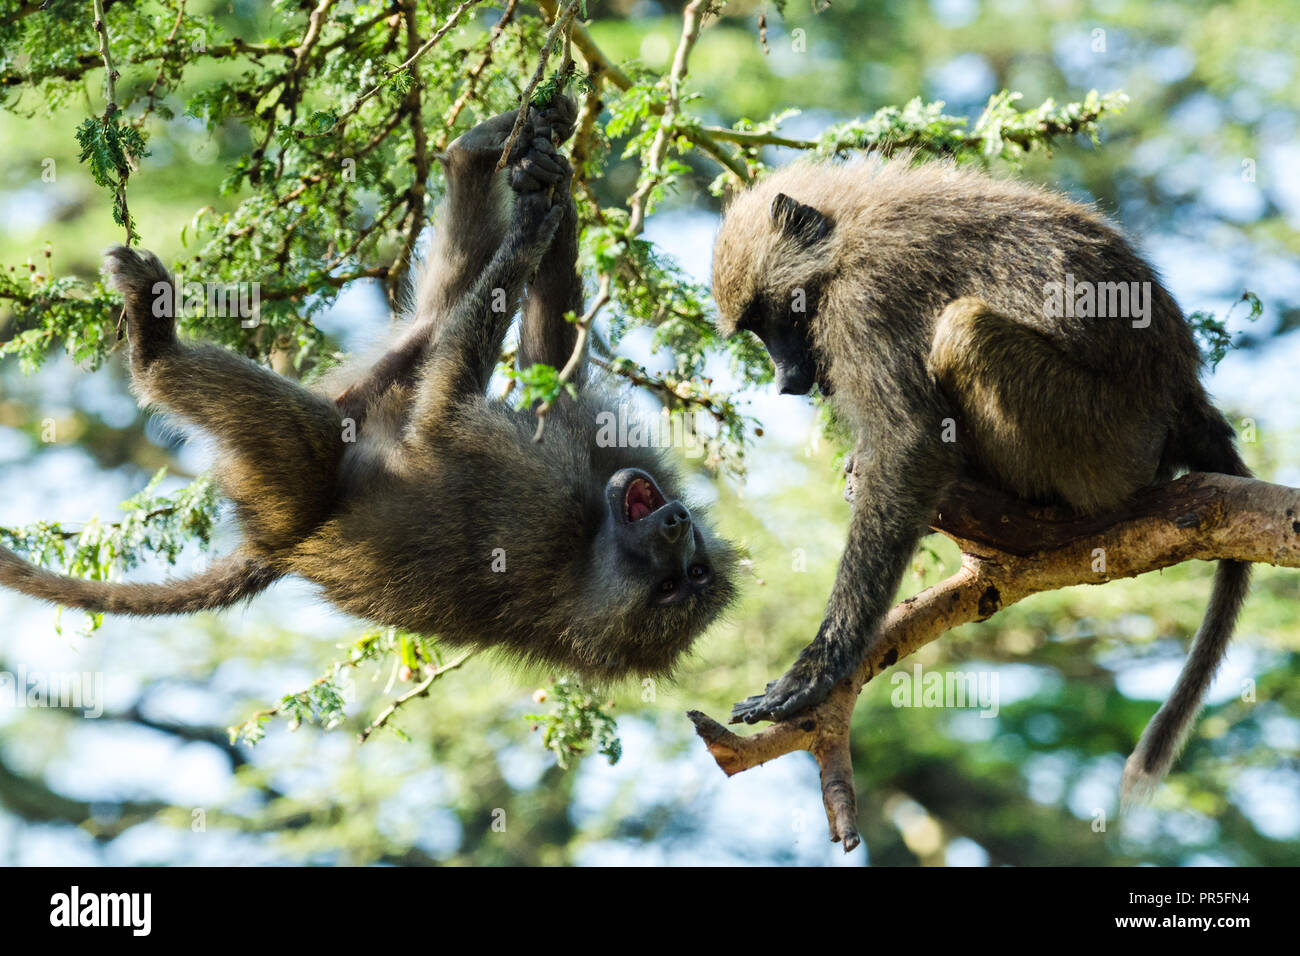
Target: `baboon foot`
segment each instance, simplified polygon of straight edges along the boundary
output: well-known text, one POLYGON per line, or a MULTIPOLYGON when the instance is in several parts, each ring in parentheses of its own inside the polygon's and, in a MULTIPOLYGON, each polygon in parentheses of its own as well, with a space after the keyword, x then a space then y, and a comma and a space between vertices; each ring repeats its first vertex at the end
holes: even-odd
POLYGON ((146 364, 173 347, 176 342, 175 328, 176 292, 166 268, 153 252, 138 252, 118 244, 105 253, 104 271, 108 286, 123 294, 126 319, 134 363, 146 364))

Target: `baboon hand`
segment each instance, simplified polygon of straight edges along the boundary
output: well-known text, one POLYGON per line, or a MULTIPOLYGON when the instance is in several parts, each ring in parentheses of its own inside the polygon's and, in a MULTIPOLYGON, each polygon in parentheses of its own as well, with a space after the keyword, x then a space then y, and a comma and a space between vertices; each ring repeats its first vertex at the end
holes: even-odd
POLYGON ((748 698, 734 705, 729 722, 751 724, 763 720, 777 721, 786 719, 824 701, 839 679, 847 674, 839 672, 845 668, 830 669, 816 642, 802 653, 797 661, 784 676, 768 684, 763 694, 748 698))
POLYGON ((515 209, 511 228, 513 241, 518 245, 533 269, 549 245, 565 215, 568 203, 568 194, 559 192, 552 187, 566 181, 569 167, 548 139, 537 136, 526 154, 510 165, 510 183, 516 194, 515 209))
MULTIPOLYGON (((556 96, 544 111, 532 110, 530 116, 512 145, 509 162, 514 163, 529 151, 535 138, 544 138, 555 144, 561 144, 572 135, 576 122, 577 108, 572 99, 566 96, 556 96)), ((450 143, 446 153, 449 158, 458 156, 473 163, 496 163, 514 127, 517 110, 511 110, 492 117, 469 130, 450 143)))
POLYGON ((523 193, 550 189, 566 182, 571 175, 571 170, 567 161, 547 137, 537 135, 532 141, 528 149, 517 162, 512 162, 510 168, 510 185, 516 192, 523 193))
POLYGON ((534 125, 534 135, 547 137, 556 145, 564 143, 574 132, 578 112, 576 102, 567 95, 559 94, 554 96, 546 108, 535 113, 532 121, 534 125))

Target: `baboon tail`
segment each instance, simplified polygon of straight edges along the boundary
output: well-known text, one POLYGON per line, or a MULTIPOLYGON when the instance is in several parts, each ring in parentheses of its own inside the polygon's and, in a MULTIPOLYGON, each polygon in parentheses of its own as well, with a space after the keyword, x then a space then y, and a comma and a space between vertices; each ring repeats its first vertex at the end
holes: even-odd
POLYGON ((1204 620, 1193 642, 1189 656, 1170 696, 1146 727, 1135 750, 1126 762, 1122 782, 1122 800, 1126 805, 1147 798, 1163 779, 1182 747, 1200 709, 1202 698, 1223 658, 1249 585, 1250 565, 1245 562, 1224 560, 1217 565, 1212 594, 1204 620))
POLYGON ((161 583, 129 583, 88 580, 53 572, 34 565, 7 548, 0 546, 0 585, 55 604, 98 612, 144 616, 181 614, 225 607, 261 592, 282 575, 247 557, 238 555, 229 556, 207 571, 190 577, 161 583))
MULTIPOLYGON (((1171 694, 1147 726, 1125 766, 1122 782, 1122 800, 1126 805, 1148 797, 1161 782, 1183 746, 1201 706, 1202 698, 1225 654, 1249 586, 1250 566, 1247 562, 1225 560, 1219 562, 1207 611, 1193 642, 1189 656, 1171 694)), ((1247 477, 1252 475, 1235 449, 1233 432, 1226 419, 1202 397, 1185 413, 1178 443, 1181 460, 1191 469, 1247 477)))

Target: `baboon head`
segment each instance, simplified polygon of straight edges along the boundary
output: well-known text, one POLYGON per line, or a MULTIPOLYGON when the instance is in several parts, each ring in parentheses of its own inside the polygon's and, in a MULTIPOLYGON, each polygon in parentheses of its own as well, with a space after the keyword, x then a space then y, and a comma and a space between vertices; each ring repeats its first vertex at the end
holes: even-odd
POLYGON ((677 495, 674 476, 665 476, 663 489, 649 472, 632 466, 613 472, 604 486, 604 507, 589 550, 589 575, 584 593, 578 594, 577 627, 589 634, 590 647, 577 646, 578 653, 589 650, 600 668, 615 674, 666 674, 681 655, 735 597, 736 552, 707 525, 702 508, 686 506, 677 495))
POLYGON ((713 293, 719 309, 718 328, 726 335, 748 330, 762 341, 775 365, 777 384, 783 394, 805 394, 817 383, 826 394, 831 390, 815 344, 815 318, 819 303, 836 261, 836 232, 834 219, 817 205, 818 196, 807 196, 808 203, 794 197, 804 195, 800 164, 746 190, 729 206, 715 243, 713 270, 713 293))
POLYGON ((716 537, 705 521, 702 508, 689 509, 671 487, 665 492, 650 473, 634 467, 617 470, 606 483, 605 510, 594 542, 588 594, 584 596, 589 606, 621 609, 605 639, 631 670, 639 672, 667 672, 674 661, 734 597, 733 569, 736 557, 728 544, 716 537))
POLYGON ((600 677, 667 674, 680 656, 735 598, 735 548, 712 530, 703 506, 685 500, 677 473, 652 448, 593 448, 586 473, 573 475, 568 490, 572 501, 581 500, 581 547, 574 578, 582 583, 571 595, 569 627, 560 626, 574 669, 600 677))
MULTIPOLYGON (((397 552, 410 562, 402 576, 420 574, 427 616, 414 629, 443 636, 453 642, 496 646, 517 659, 550 668, 569 669, 595 681, 669 674, 677 660, 735 598, 737 553, 732 545, 713 530, 704 506, 690 499, 668 456, 658 448, 615 438, 600 426, 609 407, 592 387, 579 403, 566 398, 549 411, 542 441, 533 442, 536 423, 533 411, 485 407, 459 424, 455 441, 439 448, 429 475, 413 474, 411 484, 437 500, 415 510, 410 519, 359 514, 358 527, 408 526, 397 552), (489 573, 486 559, 494 548, 501 548, 504 573, 489 573), (438 510, 437 542, 419 516, 438 510), (441 559, 431 570, 418 555, 436 550, 441 559)), ((375 588, 356 583, 359 598, 370 601, 375 588)), ((339 575, 338 586, 349 587, 352 576, 339 575)))

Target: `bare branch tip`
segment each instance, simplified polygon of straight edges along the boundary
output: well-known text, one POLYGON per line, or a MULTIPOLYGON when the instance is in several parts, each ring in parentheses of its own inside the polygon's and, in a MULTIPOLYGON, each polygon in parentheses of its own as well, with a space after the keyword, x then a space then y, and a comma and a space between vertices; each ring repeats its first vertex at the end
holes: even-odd
POLYGON ((692 722, 698 736, 708 744, 724 741, 733 741, 741 739, 714 719, 698 710, 690 710, 686 715, 692 722))

